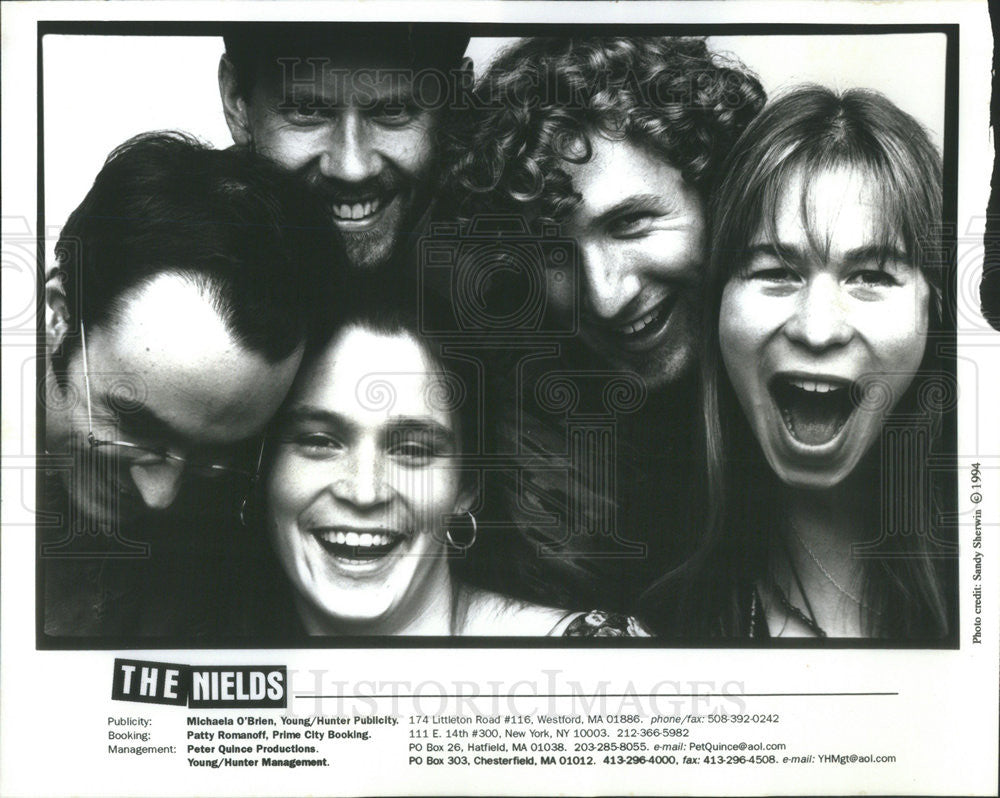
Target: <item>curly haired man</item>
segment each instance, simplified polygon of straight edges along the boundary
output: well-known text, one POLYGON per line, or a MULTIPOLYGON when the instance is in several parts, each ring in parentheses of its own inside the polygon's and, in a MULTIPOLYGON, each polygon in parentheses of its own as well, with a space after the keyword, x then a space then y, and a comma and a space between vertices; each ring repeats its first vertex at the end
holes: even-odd
POLYGON ((693 367, 703 261, 706 205, 719 165, 742 130, 761 108, 765 96, 758 81, 742 67, 711 53, 703 40, 660 37, 618 37, 585 39, 524 39, 502 54, 476 84, 477 111, 463 116, 464 125, 451 140, 451 166, 444 195, 454 202, 452 210, 461 218, 483 213, 514 213, 531 223, 555 222, 578 243, 581 285, 549 283, 549 304, 558 312, 580 296, 583 339, 604 364, 637 372, 652 391, 680 380, 693 367))
MULTIPOLYGON (((604 373, 629 372, 640 377, 649 397, 640 413, 617 419, 617 466, 609 483, 621 538, 645 543, 643 559, 607 560, 620 573, 586 581, 603 586, 587 596, 621 609, 632 606, 643 586, 683 557, 687 533, 701 525, 691 515, 697 486, 690 484, 697 410, 696 368, 702 309, 702 278, 706 256, 706 217, 720 165, 742 131, 764 105, 764 91, 755 76, 737 62, 711 52, 703 39, 662 37, 525 38, 503 51, 476 83, 473 108, 461 115, 448 143, 441 206, 451 218, 467 222, 486 214, 516 215, 533 232, 555 224, 576 243, 577 269, 546 272, 547 311, 556 316, 579 318, 579 336, 562 350, 560 362, 539 367, 604 373)), ((579 530, 595 532, 618 538, 617 530, 579 530)))

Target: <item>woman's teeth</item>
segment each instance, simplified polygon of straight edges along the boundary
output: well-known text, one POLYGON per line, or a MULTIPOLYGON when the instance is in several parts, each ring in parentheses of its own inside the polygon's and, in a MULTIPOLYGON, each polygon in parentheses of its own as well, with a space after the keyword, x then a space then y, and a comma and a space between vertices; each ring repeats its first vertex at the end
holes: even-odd
POLYGON ((325 542, 338 545, 362 548, 387 547, 393 540, 392 535, 381 533, 364 533, 331 531, 322 533, 321 537, 325 542))
POLYGON ((332 204, 333 215, 338 219, 345 220, 360 220, 372 215, 380 209, 382 202, 380 198, 376 198, 362 203, 344 204, 332 204))
POLYGON ((802 443, 813 446, 823 445, 833 440, 845 425, 853 410, 848 383, 825 380, 814 380, 778 377, 771 383, 771 391, 785 425, 792 437, 802 443))
POLYGON ((843 387, 843 385, 828 382, 801 380, 792 379, 788 381, 792 386, 796 387, 803 391, 823 393, 827 393, 843 387))

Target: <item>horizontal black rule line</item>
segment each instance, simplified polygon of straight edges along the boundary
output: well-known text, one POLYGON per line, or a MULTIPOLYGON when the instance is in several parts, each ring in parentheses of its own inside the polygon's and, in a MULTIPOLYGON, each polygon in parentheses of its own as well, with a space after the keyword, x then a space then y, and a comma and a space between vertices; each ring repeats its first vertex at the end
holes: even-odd
POLYGON ((584 698, 588 699, 599 698, 694 698, 717 697, 723 698, 770 697, 861 697, 898 696, 899 692, 810 692, 808 693, 738 693, 658 694, 621 693, 599 694, 516 694, 510 695, 493 693, 467 694, 439 694, 418 696, 409 694, 349 695, 295 694, 294 698, 315 698, 328 699, 337 698, 348 699, 413 698, 551 698, 584 698))

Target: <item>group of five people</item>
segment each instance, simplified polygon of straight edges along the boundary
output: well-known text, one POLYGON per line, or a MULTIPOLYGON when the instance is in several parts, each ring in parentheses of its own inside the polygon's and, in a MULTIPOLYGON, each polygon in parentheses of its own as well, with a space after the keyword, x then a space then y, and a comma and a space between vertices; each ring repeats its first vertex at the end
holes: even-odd
POLYGON ((954 567, 933 462, 944 443, 937 340, 944 328, 941 158, 919 123, 875 91, 800 87, 770 101, 748 67, 711 52, 703 39, 641 36, 521 39, 473 81, 464 32, 444 25, 415 35, 411 26, 246 25, 228 29, 218 75, 223 107, 236 147, 214 151, 179 133, 144 134, 112 153, 84 201, 65 224, 47 282, 46 499, 59 521, 42 535, 43 633, 57 637, 142 635, 295 641, 305 635, 660 636, 688 640, 793 636, 942 639, 954 628, 954 567))

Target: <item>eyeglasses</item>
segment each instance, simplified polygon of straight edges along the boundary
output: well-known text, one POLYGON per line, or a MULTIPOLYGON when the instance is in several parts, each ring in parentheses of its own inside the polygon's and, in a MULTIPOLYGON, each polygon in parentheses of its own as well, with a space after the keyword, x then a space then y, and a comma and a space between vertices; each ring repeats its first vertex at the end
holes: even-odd
POLYGON ((128 466, 155 467, 164 465, 169 462, 176 463, 184 469, 184 473, 210 479, 229 478, 239 478, 255 480, 263 459, 264 441, 261 441, 254 470, 249 470, 228 464, 205 462, 172 453, 163 448, 156 448, 121 440, 109 440, 98 438, 94 431, 93 424, 91 390, 85 327, 82 319, 80 324, 83 373, 87 403, 88 429, 88 442, 93 449, 106 449, 115 451, 128 466))

